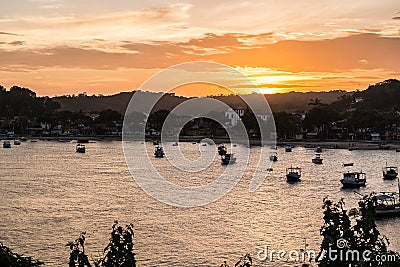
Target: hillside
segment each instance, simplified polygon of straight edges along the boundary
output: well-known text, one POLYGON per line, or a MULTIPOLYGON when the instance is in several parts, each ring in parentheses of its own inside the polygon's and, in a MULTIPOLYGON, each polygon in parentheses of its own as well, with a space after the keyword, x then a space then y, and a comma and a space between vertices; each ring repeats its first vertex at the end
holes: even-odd
MULTIPOLYGON (((134 92, 123 92, 118 94, 109 96, 89 96, 82 94, 76 97, 63 96, 51 98, 54 102, 58 102, 61 106, 59 110, 67 110, 77 112, 79 111, 86 112, 98 111, 110 109, 115 110, 121 113, 124 113, 134 92)), ((305 92, 307 93, 295 92, 284 93, 265 95, 265 96, 269 103, 271 108, 274 112, 283 111, 291 112, 294 111, 305 111, 311 108, 309 104, 311 99, 313 100, 318 99, 323 103, 328 104, 338 100, 341 96, 347 95, 351 95, 351 93, 343 91, 332 91, 330 92, 305 92)), ((166 109, 171 110, 172 108, 188 99, 183 97, 175 96, 171 94, 166 94, 156 106, 154 110, 166 109)), ((219 100, 231 106, 240 106, 245 107, 245 104, 239 96, 232 95, 230 96, 215 96, 214 98, 219 100)), ((260 102, 262 98, 259 94, 245 96, 253 99, 260 97, 260 102)))

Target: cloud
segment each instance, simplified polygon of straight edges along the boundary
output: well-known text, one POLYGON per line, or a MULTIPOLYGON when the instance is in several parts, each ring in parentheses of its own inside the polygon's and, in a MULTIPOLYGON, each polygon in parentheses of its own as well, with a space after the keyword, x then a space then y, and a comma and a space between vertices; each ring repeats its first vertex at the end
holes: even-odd
POLYGON ((23 41, 12 41, 14 42, 10 42, 7 44, 14 46, 20 46, 25 44, 25 42, 23 41))
MULTIPOLYGON (((48 48, 29 49, 25 47, 8 51, 4 49, 0 51, 0 66, 17 65, 26 68, 65 68, 110 69, 129 68, 156 69, 168 67, 172 65, 190 61, 203 60, 219 62, 232 66, 245 66, 261 68, 268 68, 288 72, 339 72, 354 69, 385 69, 394 71, 398 70, 400 38, 386 37, 371 33, 365 34, 357 34, 346 37, 332 39, 307 41, 288 40, 275 43, 260 44, 242 49, 254 35, 232 33, 222 35, 208 34, 202 38, 192 39, 186 42, 161 41, 157 42, 141 43, 129 41, 123 41, 112 50, 108 51, 86 47, 59 46, 48 48), (214 51, 208 54, 204 51, 214 51)), ((23 45, 22 41, 13 41, 13 45, 23 45)))
POLYGON ((7 35, 18 36, 20 35, 12 33, 6 32, 0 32, 0 35, 7 35))

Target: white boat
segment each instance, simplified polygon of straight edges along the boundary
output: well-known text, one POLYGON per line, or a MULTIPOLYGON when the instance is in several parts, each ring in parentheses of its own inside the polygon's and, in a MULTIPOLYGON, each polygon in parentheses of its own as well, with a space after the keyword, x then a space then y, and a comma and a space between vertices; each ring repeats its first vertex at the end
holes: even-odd
POLYGON ((348 172, 343 174, 343 179, 340 180, 343 186, 343 188, 358 188, 366 185, 366 174, 363 172, 348 172))
POLYGON ((380 218, 395 217, 399 217, 400 215, 400 181, 398 178, 398 192, 385 193, 385 192, 378 194, 374 196, 375 203, 375 217, 380 218))
POLYGON ((288 182, 296 182, 300 181, 301 177, 301 168, 297 167, 291 167, 286 169, 286 177, 288 182))
POLYGON ((312 162, 315 164, 321 164, 323 163, 323 159, 322 159, 320 154, 316 154, 315 156, 316 157, 312 159, 312 162))
POLYGON ((14 140, 14 145, 21 145, 21 141, 19 140, 14 140))
POLYGON ((285 151, 288 152, 292 152, 292 147, 293 146, 289 145, 285 147, 285 151))
POLYGON ((236 162, 236 158, 235 158, 233 153, 231 154, 227 153, 223 155, 221 155, 221 164, 224 165, 234 164, 236 162))
POLYGON ((158 146, 155 148, 154 156, 157 158, 163 158, 165 154, 162 147, 158 146))
POLYGON ((76 152, 79 153, 85 153, 86 151, 85 145, 81 144, 77 144, 76 148, 76 152))
POLYGON ((270 159, 271 161, 276 162, 278 159, 277 152, 273 152, 272 154, 271 152, 270 159))
POLYGON ((319 145, 315 150, 316 153, 322 153, 322 149, 319 145))
POLYGON ((387 167, 383 168, 383 179, 388 180, 392 180, 397 178, 398 174, 398 169, 397 167, 385 166, 387 167))
POLYGON ((11 144, 10 141, 6 140, 3 142, 3 148, 11 148, 11 144))

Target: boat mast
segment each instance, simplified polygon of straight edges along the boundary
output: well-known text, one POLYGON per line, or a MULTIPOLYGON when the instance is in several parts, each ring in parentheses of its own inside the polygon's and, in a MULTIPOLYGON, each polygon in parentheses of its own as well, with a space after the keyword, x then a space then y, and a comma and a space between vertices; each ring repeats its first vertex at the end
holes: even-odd
POLYGON ((398 176, 397 180, 398 178, 398 186, 399 200, 399 204, 400 202, 400 179, 398 176))

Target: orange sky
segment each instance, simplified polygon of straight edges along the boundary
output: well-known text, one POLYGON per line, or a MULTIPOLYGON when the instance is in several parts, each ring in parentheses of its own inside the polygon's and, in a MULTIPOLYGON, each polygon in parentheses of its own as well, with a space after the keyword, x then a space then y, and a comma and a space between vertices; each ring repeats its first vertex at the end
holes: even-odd
MULTIPOLYGON (((348 90, 363 89, 369 85, 389 78, 400 78, 400 3, 396 0, 319 1, 315 0, 295 1, 284 0, 278 1, 267 0, 261 1, 188 1, 184 2, 109 0, 92 1, 64 0, 31 0, 11 1, 6 0, 0 11, 0 84, 8 87, 15 85, 29 87, 40 95, 54 95, 86 93, 91 94, 109 94, 136 89, 147 79, 160 70, 176 64, 200 60, 223 63, 243 72, 259 87, 260 92, 267 93, 290 91, 320 91, 340 89, 348 90)), ((203 94, 214 90, 209 87, 197 92, 203 94)), ((197 91, 190 89, 190 95, 197 91)))

